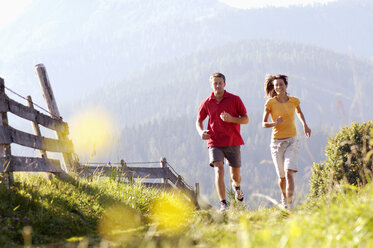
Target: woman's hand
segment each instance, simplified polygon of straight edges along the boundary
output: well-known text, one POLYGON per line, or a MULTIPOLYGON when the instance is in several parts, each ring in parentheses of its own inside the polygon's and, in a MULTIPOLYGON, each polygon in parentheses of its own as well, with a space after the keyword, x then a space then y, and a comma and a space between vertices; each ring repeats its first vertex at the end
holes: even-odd
POLYGON ((276 119, 275 124, 276 125, 277 125, 283 121, 283 117, 281 116, 280 116, 276 119))
POLYGON ((306 123, 304 126, 304 132, 306 137, 309 138, 311 135, 311 130, 307 125, 306 123))

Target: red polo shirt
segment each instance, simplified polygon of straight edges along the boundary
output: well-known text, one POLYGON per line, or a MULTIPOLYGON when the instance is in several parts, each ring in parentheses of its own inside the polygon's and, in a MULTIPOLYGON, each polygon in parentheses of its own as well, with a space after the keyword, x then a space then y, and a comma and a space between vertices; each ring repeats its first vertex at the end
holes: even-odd
POLYGON ((234 117, 238 117, 242 116, 246 114, 246 109, 241 99, 237 96, 226 91, 225 90, 222 98, 219 102, 214 98, 214 94, 212 92, 211 96, 204 100, 200 105, 198 115, 198 120, 203 122, 208 115, 209 117, 208 125, 207 127, 208 133, 210 137, 207 141, 207 146, 209 147, 213 146, 222 147, 230 146, 243 145, 244 143, 240 133, 240 124, 225 122, 220 118, 220 114, 225 111, 234 117))

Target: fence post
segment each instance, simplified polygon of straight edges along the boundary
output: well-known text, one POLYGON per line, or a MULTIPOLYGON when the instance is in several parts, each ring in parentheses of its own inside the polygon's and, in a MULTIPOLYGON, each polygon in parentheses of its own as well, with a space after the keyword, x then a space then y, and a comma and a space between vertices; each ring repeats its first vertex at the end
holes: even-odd
POLYGON ((126 168, 127 166, 124 160, 122 159, 121 158, 120 163, 122 168, 126 168))
MULTIPOLYGON (((60 115, 54 95, 52 90, 46 70, 45 66, 42 64, 37 64, 35 67, 43 93, 44 98, 47 104, 48 109, 52 117, 62 119, 60 115)), ((63 159, 64 159, 65 167, 64 169, 66 172, 71 170, 73 166, 73 161, 72 154, 70 153, 62 153, 63 159)), ((67 139, 67 134, 62 133, 60 132, 56 132, 59 140, 63 141, 67 139)))
MULTIPOLYGON (((121 159, 120 161, 121 167, 125 169, 128 168, 126 162, 125 163, 124 159, 121 159)), ((133 174, 130 176, 126 176, 126 174, 124 176, 126 177, 130 184, 133 184, 133 174)), ((128 173, 127 170, 125 173, 128 173)))
MULTIPOLYGON (((0 156, 2 157, 6 157, 11 158, 11 149, 10 144, 0 144, 0 156)), ((9 187, 10 186, 14 185, 14 179, 13 172, 9 171, 11 172, 6 172, 2 175, 9 187)), ((1 112, 0 118, 1 116, 0 126, 8 126, 8 121, 7 112, 1 112)), ((6 95, 5 94, 5 86, 3 78, 0 78, 0 94, 6 95)), ((7 164, 0 165, 3 166, 3 171, 4 171, 9 168, 10 163, 10 159, 7 164)))
MULTIPOLYGON (((40 136, 41 136, 40 128, 39 127, 37 122, 33 121, 32 120, 32 125, 35 135, 40 136)), ((31 109, 35 109, 34 108, 33 102, 31 96, 27 96, 27 104, 31 109)), ((47 158, 47 154, 45 150, 39 150, 42 158, 47 158)), ((54 177, 52 177, 52 173, 46 172, 45 171, 46 178, 49 180, 50 180, 54 177)))
MULTIPOLYGON (((161 157, 160 162, 160 164, 162 168, 166 168, 168 167, 167 165, 167 161, 165 157, 161 157)), ((167 178, 163 178, 162 181, 162 182, 166 188, 167 183, 168 185, 168 180, 167 178)))
POLYGON ((200 193, 199 183, 195 183, 195 191, 196 199, 198 200, 200 193))

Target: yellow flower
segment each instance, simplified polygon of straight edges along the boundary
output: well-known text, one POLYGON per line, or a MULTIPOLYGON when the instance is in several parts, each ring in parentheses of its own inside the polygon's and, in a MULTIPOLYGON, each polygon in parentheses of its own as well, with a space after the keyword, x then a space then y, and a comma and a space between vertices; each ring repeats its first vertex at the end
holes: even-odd
POLYGON ((136 232, 138 228, 141 224, 141 219, 139 215, 134 211, 125 205, 120 203, 119 205, 115 205, 106 209, 101 218, 99 225, 99 232, 102 237, 108 240, 115 241, 121 241, 126 240, 133 236, 136 232))
POLYGON ((193 206, 191 202, 186 199, 184 195, 178 194, 163 193, 160 197, 153 201, 150 208, 150 218, 152 223, 158 225, 159 230, 163 231, 168 234, 177 234, 184 230, 184 229, 189 223, 192 216, 193 210, 193 206))

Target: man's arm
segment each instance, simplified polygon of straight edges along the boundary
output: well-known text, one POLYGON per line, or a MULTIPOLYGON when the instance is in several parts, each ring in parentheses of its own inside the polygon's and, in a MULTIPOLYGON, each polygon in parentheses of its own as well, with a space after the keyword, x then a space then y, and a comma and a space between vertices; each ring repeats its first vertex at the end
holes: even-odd
POLYGON ((221 113, 220 117, 223 121, 228 122, 240 124, 248 124, 249 122, 249 118, 247 114, 245 114, 241 116, 237 117, 233 117, 233 116, 226 112, 222 112, 224 113, 221 113))
POLYGON ((196 124, 196 128, 201 138, 201 139, 205 140, 210 138, 210 135, 208 133, 209 130, 204 130, 203 127, 203 122, 197 119, 196 124))

